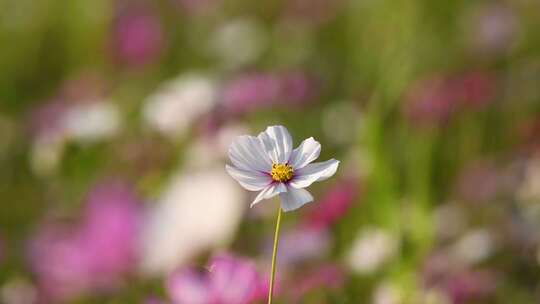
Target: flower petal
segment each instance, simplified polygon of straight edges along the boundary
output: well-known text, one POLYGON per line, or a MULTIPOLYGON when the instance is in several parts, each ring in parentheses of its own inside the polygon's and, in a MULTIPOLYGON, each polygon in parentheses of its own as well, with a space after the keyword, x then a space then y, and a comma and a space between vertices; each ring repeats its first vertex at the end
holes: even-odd
POLYGON ((309 137, 311 138, 306 139, 300 144, 298 148, 294 149, 291 154, 290 158, 288 162, 295 170, 304 167, 313 161, 318 158, 321 150, 321 146, 319 142, 317 142, 313 137, 309 137))
POLYGON ((282 126, 269 126, 266 130, 257 136, 262 140, 266 151, 273 163, 286 163, 289 159, 292 152, 292 139, 290 134, 286 128, 282 126))
POLYGON ((307 187, 313 183, 313 182, 325 180, 335 174, 339 164, 339 160, 331 159, 324 162, 313 163, 306 165, 306 166, 295 171, 295 175, 289 184, 295 188, 303 188, 307 187))
POLYGON ((226 165, 226 170, 233 178, 239 182, 241 186, 250 191, 257 191, 261 190, 265 188, 272 183, 272 179, 269 175, 249 170, 245 170, 237 168, 232 166, 226 165))
POLYGON ((244 135, 236 138, 231 145, 229 149, 229 156, 233 164, 238 168, 245 170, 249 170, 261 172, 270 172, 272 163, 261 140, 257 137, 244 135))
POLYGON ((173 303, 182 303, 205 304, 211 303, 210 293, 209 292, 210 288, 209 273, 205 272, 200 272, 192 268, 187 268, 172 273, 166 282, 166 289, 173 303))
POLYGON ((309 202, 313 201, 313 197, 307 190, 303 189, 296 189, 288 186, 287 192, 280 193, 281 205, 282 208, 285 212, 294 210, 299 208, 305 204, 309 202))
POLYGON ((260 283, 260 279, 255 264, 249 260, 238 257, 224 255, 212 258, 210 279, 213 293, 219 295, 220 303, 232 303, 245 304, 250 303, 258 288, 260 283))
POLYGON ((250 207, 252 207, 256 204, 264 199, 268 199, 273 197, 280 193, 285 192, 287 191, 287 187, 282 183, 274 183, 268 186, 260 192, 251 204, 250 207))

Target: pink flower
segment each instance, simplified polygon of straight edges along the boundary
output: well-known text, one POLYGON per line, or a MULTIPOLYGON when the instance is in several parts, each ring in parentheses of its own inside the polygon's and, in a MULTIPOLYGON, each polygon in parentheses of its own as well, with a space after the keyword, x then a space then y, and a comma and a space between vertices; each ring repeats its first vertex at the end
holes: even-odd
POLYGON ((405 113, 411 121, 419 122, 430 125, 445 125, 459 110, 474 110, 483 108, 491 103, 495 94, 495 80, 493 76, 485 72, 477 71, 473 71, 455 76, 437 76, 422 80, 415 84, 411 88, 406 94, 405 113))
POLYGON ((93 270, 97 273, 120 274, 130 270, 137 260, 137 250, 136 250, 141 222, 141 212, 137 198, 130 188, 122 183, 112 182, 113 183, 102 184, 96 187, 89 196, 80 233, 88 245, 88 249, 94 257, 93 270))
POLYGON ((41 104, 30 112, 29 119, 30 132, 34 138, 59 138, 65 136, 64 119, 65 114, 69 108, 68 103, 60 99, 52 99, 54 100, 47 101, 41 104))
POLYGON ((359 182, 355 179, 347 179, 338 182, 332 187, 318 203, 316 207, 311 209, 307 217, 307 223, 315 227, 328 227, 335 223, 344 216, 354 203, 360 193, 359 182))
POLYGON ((30 263, 33 270, 36 275, 39 285, 44 297, 54 300, 59 301, 70 298, 89 288, 91 277, 91 272, 86 262, 90 258, 84 249, 84 241, 78 237, 77 232, 71 230, 69 226, 57 225, 49 225, 42 228, 36 237, 31 241, 30 250, 30 263))
POLYGON ((30 242, 29 251, 30 264, 35 274, 44 297, 57 301, 67 300, 81 293, 92 291, 108 292, 116 288, 122 283, 122 277, 132 270, 135 265, 137 257, 137 244, 141 215, 137 200, 129 188, 123 184, 114 182, 96 187, 89 197, 81 222, 77 225, 57 224, 49 224, 44 226, 30 242))
POLYGON ((146 299, 144 303, 147 304, 167 304, 169 303, 164 300, 160 299, 161 298, 151 296, 146 299))
POLYGON ((310 273, 301 275, 303 276, 294 282, 295 286, 291 293, 293 303, 301 303, 302 298, 311 291, 322 289, 337 289, 343 286, 345 282, 345 275, 342 269, 334 265, 323 265, 310 273))
POLYGON ((460 304, 469 303, 474 300, 483 303, 495 292, 497 287, 500 276, 498 273, 491 270, 476 270, 470 269, 459 263, 444 252, 439 252, 428 258, 424 267, 423 276, 425 285, 429 288, 435 288, 443 290, 448 296, 454 304, 460 304))
POLYGON ((454 304, 462 304, 469 303, 473 300, 483 302, 496 291, 497 285, 497 279, 493 272, 477 270, 479 271, 466 271, 456 274, 449 279, 446 286, 446 290, 454 304))
POLYGON ((193 304, 207 304, 250 303, 266 295, 265 286, 253 263, 245 259, 228 255, 222 255, 213 258, 210 264, 209 271, 199 271, 193 268, 183 268, 175 272, 168 278, 166 288, 170 297, 174 303, 182 304, 186 303, 193 304))
POLYGON ((117 19, 114 26, 113 39, 113 44, 114 50, 120 61, 131 66, 139 66, 147 64, 156 60, 160 55, 165 43, 163 30, 159 20, 157 17, 145 11, 127 8, 127 11, 122 13, 117 19))
POLYGON ((463 75, 458 79, 456 84, 457 90, 462 96, 459 96, 463 106, 470 109, 479 109, 489 104, 492 100, 495 94, 495 80, 492 75, 484 72, 475 71, 463 75))
POLYGON ((233 80, 226 85, 222 94, 224 107, 230 112, 236 114, 240 114, 266 108, 273 106, 289 106, 291 105, 300 106, 310 101, 314 94, 314 84, 311 78, 305 74, 300 72, 289 72, 280 74, 264 73, 252 73, 243 75, 233 80))
POLYGON ((278 80, 274 76, 266 74, 248 74, 235 79, 227 85, 223 94, 224 103, 227 109, 232 112, 238 113, 250 111, 257 107, 266 106, 272 103, 279 94, 280 84, 278 80))
POLYGON ((405 113, 411 121, 418 121, 426 124, 433 125, 445 124, 450 118, 456 109, 455 108, 456 92, 449 88, 444 78, 436 76, 419 82, 413 85, 406 95, 405 113))
POLYGON ((302 105, 310 101, 316 94, 316 82, 313 78, 306 74, 302 72, 296 71, 297 72, 288 72, 280 75, 281 79, 281 99, 284 103, 284 105, 291 104, 302 105))

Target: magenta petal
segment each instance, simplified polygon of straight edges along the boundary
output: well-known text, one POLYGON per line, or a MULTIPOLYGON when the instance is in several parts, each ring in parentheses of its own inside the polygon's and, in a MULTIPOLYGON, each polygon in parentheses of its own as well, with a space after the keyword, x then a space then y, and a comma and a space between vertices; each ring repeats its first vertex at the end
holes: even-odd
POLYGON ((254 264, 246 260, 229 256, 218 256, 212 260, 211 267, 211 282, 213 291, 219 295, 220 303, 236 303, 240 304, 245 303, 249 303, 253 298, 259 287, 259 277, 254 264))
POLYGON ((212 303, 212 293, 210 288, 209 273, 192 268, 185 268, 171 274, 166 283, 166 289, 173 303, 180 304, 206 304, 212 303))
POLYGON ((236 257, 228 255, 221 255, 213 258, 210 262, 210 271, 200 271, 190 267, 181 269, 173 273, 167 281, 166 288, 170 297, 174 303, 181 304, 185 303, 192 304, 226 304, 230 303, 241 304, 246 304, 262 298, 262 281, 256 269, 255 264, 246 259, 236 257))
POLYGON ((35 237, 31 239, 28 247, 30 263, 39 285, 42 296, 53 302, 59 302, 67 300, 86 292, 109 292, 122 284, 125 275, 132 271, 136 265, 137 259, 137 245, 141 216, 138 201, 129 187, 121 183, 108 182, 96 187, 91 193, 87 202, 81 222, 76 224, 56 223, 47 223, 41 226, 35 237))
MULTIPOLYGON (((81 233, 85 240, 87 249, 97 258, 92 262, 93 270, 98 278, 100 273, 114 274, 126 272, 135 266, 137 259, 137 245, 142 217, 141 211, 136 197, 128 186, 119 182, 111 182, 99 185, 91 193, 86 207, 84 220, 81 233)), ((107 278, 103 283, 107 284, 107 278)))

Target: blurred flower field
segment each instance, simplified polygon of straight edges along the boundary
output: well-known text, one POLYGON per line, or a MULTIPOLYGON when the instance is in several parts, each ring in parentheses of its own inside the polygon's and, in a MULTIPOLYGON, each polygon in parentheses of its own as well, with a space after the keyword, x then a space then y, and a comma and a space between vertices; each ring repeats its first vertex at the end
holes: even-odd
POLYGON ((236 0, 2 0, 0 10, 0 304, 67 303, 222 304, 266 303, 276 213, 279 207, 277 198, 249 207, 256 194, 244 190, 226 173, 229 146, 238 135, 257 134, 272 125, 286 125, 297 147, 304 138, 314 137, 323 147, 319 161, 334 158, 342 161, 334 178, 309 188, 316 200, 295 211, 284 213, 278 257, 275 303, 348 303, 399 304, 538 303, 540 299, 540 30, 540 2, 531 0, 457 1, 320 0, 258 1, 236 0))

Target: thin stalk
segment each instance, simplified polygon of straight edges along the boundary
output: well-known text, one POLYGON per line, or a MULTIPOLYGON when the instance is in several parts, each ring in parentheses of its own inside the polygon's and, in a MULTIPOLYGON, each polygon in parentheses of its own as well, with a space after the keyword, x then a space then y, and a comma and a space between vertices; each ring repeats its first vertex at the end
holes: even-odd
POLYGON ((275 279, 276 263, 277 252, 279 239, 279 236, 281 220, 282 210, 280 205, 279 207, 276 224, 275 232, 273 249, 271 265, 271 272, 269 289, 268 300, 268 304, 272 303, 274 284, 275 279))

